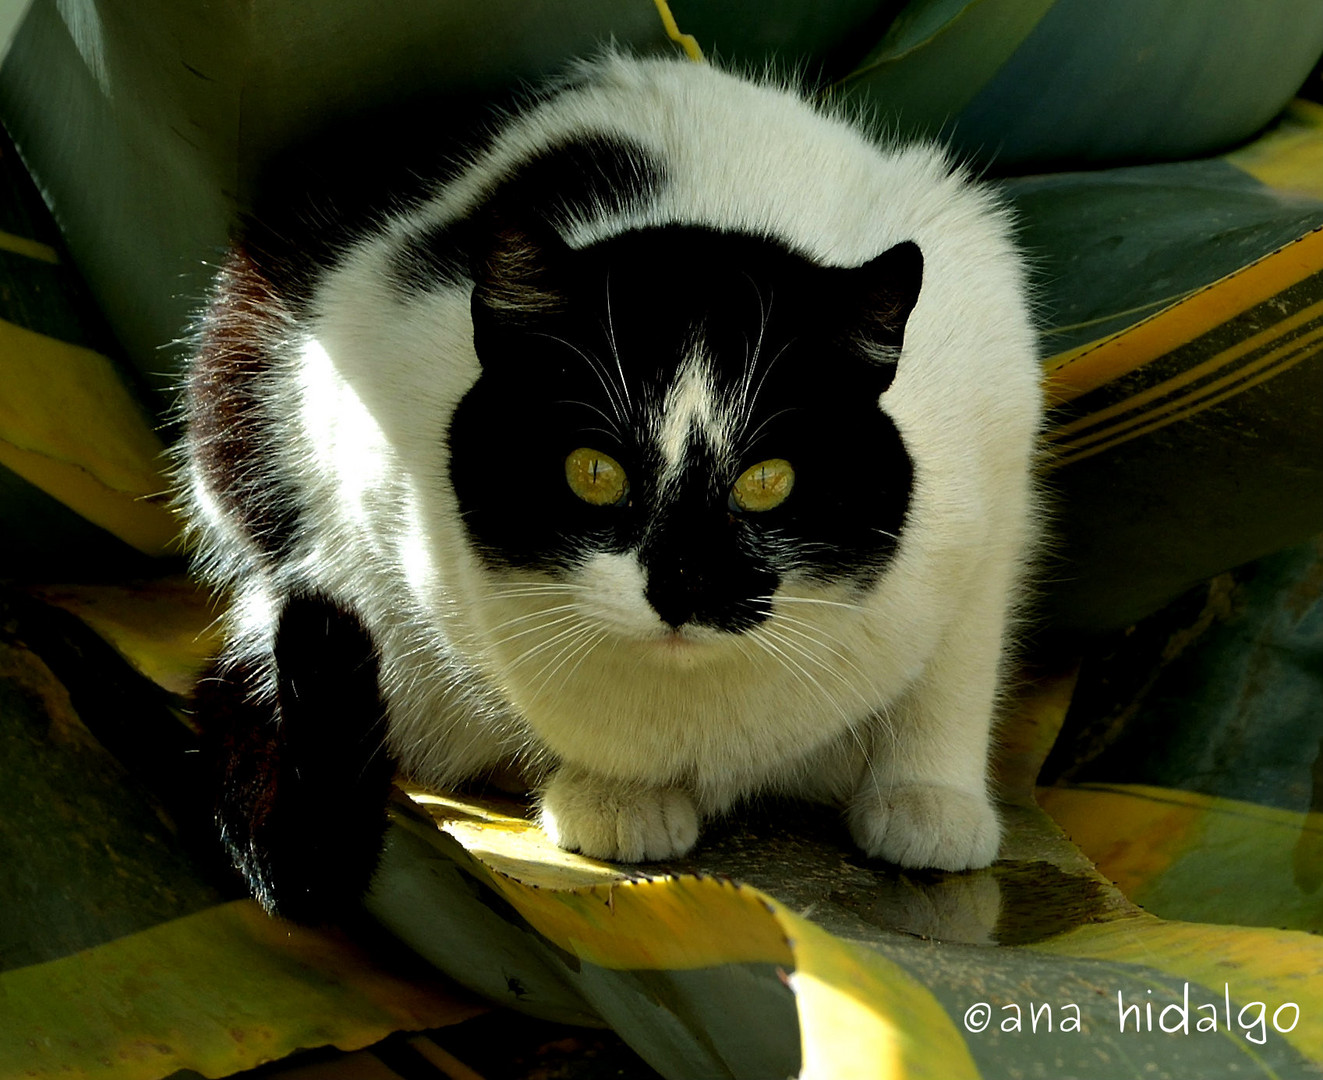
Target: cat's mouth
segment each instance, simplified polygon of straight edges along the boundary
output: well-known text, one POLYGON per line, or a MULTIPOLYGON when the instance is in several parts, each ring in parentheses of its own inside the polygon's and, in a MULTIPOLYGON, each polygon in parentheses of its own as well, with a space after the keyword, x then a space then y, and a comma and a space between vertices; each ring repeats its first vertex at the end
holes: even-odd
POLYGON ((664 649, 684 650, 691 649, 697 646, 698 642, 694 636, 683 628, 673 628, 662 632, 660 636, 654 639, 655 643, 660 647, 664 649))
POLYGON ((643 642, 643 651, 648 660, 672 671, 683 670, 705 665, 704 661, 711 655, 713 644, 686 628, 668 628, 643 642))
POLYGON ((691 663, 706 657, 710 657, 729 636, 721 631, 711 627, 692 625, 685 625, 678 628, 667 627, 646 638, 642 643, 647 653, 666 662, 691 663))

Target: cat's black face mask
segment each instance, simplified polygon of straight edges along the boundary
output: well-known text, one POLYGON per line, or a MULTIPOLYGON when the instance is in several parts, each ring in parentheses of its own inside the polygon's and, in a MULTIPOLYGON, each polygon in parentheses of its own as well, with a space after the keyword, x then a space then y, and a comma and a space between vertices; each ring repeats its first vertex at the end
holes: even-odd
POLYGON ((471 310, 482 375, 458 407, 450 427, 451 475, 465 523, 480 555, 495 567, 564 572, 596 552, 635 553, 645 574, 647 600, 665 623, 742 631, 767 617, 770 596, 786 576, 864 584, 876 576, 896 547, 910 495, 913 468, 898 431, 877 403, 894 376, 905 323, 920 288, 923 261, 915 244, 900 244, 858 269, 823 268, 771 241, 696 227, 669 226, 626 233, 576 251, 553 234, 503 225, 478 269, 471 310))

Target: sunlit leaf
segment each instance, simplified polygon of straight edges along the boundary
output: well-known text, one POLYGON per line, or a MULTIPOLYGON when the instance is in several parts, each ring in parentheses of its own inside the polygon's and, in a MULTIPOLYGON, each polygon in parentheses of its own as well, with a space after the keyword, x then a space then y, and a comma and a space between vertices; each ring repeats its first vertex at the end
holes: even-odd
POLYGON ((0 973, 0 1075, 19 1077, 94 1077, 112 1074, 123 1080, 155 1080, 185 1067, 215 1078, 327 1042, 343 1049, 359 1049, 394 1031, 436 1027, 476 1015, 483 1008, 439 991, 434 985, 389 974, 343 936, 272 920, 249 900, 211 908, 58 960, 0 973))

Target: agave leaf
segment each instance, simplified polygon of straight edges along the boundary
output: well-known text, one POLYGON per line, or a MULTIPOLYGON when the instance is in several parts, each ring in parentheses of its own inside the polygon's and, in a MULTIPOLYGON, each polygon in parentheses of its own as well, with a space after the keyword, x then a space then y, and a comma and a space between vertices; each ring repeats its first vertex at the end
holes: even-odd
POLYGON ((520 816, 493 801, 422 800, 442 828, 431 828, 406 806, 397 807, 390 849, 369 904, 375 915, 454 977, 498 1001, 563 1019, 587 1011, 607 1020, 655 1068, 670 1077, 803 1075, 816 1077, 919 1076, 1012 1076, 1036 1069, 1075 1076, 1114 1076, 1121 1060, 1177 1075, 1215 1075, 1232 1054, 1249 1075, 1300 1075, 1323 1051, 1314 1032, 1268 1030, 1267 1046, 1252 1045, 1235 1019, 1249 1001, 1295 1002, 1306 1017, 1323 1006, 1323 942, 1306 934, 1161 922, 1136 910, 1083 863, 1041 813, 1025 806, 1012 811, 1008 858, 983 875, 908 875, 868 867, 824 830, 743 825, 708 846, 698 866, 730 865, 747 881, 732 852, 754 849, 765 868, 758 888, 686 871, 653 878, 547 849, 545 876, 538 850, 549 846, 520 816), (1119 1003, 1180 1003, 1188 981, 1193 1003, 1231 1001, 1233 1025, 1181 1042, 1155 1030, 1119 1029, 1119 1003), (1031 1009, 1051 1006, 1055 1031, 1030 1033, 1031 1009), (807 877, 817 898, 801 916, 777 895, 801 905, 807 877), (801 1045, 778 1042, 794 1009, 801 1045), (460 946, 446 926, 455 920, 473 932, 460 946), (727 1006, 733 978, 744 992, 727 1006), (503 914, 470 920, 472 908, 503 914), (1072 1015, 1082 1030, 1061 1030, 1072 1015), (1057 860, 1015 858, 1030 852, 1057 860), (1024 1030, 1003 1028, 1018 1018, 1024 1030))
POLYGON ((218 618, 222 605, 184 577, 164 577, 148 582, 30 587, 27 592, 78 617, 145 677, 180 698, 190 697, 201 671, 221 647, 218 618))
POLYGON ((1044 283, 1041 301, 1053 325, 1044 333, 1048 395, 1053 405, 1048 466, 1059 512, 1053 527, 1059 559, 1077 569, 1052 584, 1045 599, 1046 618, 1059 629, 1095 633, 1127 627, 1212 576, 1323 531, 1323 442, 1310 405, 1323 393, 1323 199, 1308 190, 1309 163, 1323 150, 1323 111, 1303 106, 1255 143, 1222 159, 1037 177, 1007 183, 1044 283), (1265 180, 1304 187, 1272 188, 1265 180))
POLYGON ((372 1044, 394 1031, 438 1027, 479 1014, 484 1007, 446 992, 426 979, 391 974, 341 934, 271 920, 253 902, 243 901, 216 906, 60 959, 0 973, 0 1075, 40 1078, 114 1076, 123 1080, 157 1080, 182 1068, 218 1078, 285 1056, 299 1049, 329 1044, 348 1051, 372 1044))
POLYGON ((1323 13, 1307 0, 1278 0, 1252 11, 1231 0, 1212 0, 1196 10, 1178 0, 1118 0, 1103 6, 1059 0, 920 0, 907 6, 876 48, 840 85, 849 96, 862 98, 902 134, 940 136, 963 156, 1008 174, 1106 164, 1182 160, 1217 153, 1246 140, 1270 122, 1305 80, 1323 48, 1323 13))
POLYGON ((1283 193, 1286 197, 1295 194, 1323 202, 1323 140, 1318 136, 1323 127, 1323 104, 1298 98, 1291 103, 1268 134, 1226 155, 1225 160, 1235 167, 1249 174, 1266 186, 1283 193))
POLYGON ((877 108, 887 123, 901 125, 906 133, 936 135, 943 132, 969 101, 989 82, 1054 4, 1055 0, 917 0, 906 5, 874 49, 837 85, 853 97, 863 97, 877 108))
POLYGON ((1323 931, 1323 762, 1318 753, 1323 694, 1316 663, 1323 641, 1323 537, 1314 539, 1220 576, 1097 650, 1085 665, 1081 688, 1064 734, 1045 768, 1039 800, 1105 873, 1149 912, 1167 918, 1323 931))
POLYGON ((1157 913, 1180 913, 1185 919, 1323 931, 1323 906, 1317 889, 1323 882, 1323 813, 1294 811, 1177 789, 1134 784, 1089 783, 1043 790, 1040 797, 1045 808, 1098 864, 1100 869, 1139 904, 1157 913))

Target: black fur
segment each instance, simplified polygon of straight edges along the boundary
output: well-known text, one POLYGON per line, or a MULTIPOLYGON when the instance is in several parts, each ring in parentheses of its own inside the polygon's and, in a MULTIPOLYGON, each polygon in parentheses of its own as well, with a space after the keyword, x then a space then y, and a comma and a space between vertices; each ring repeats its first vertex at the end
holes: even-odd
POLYGON ((259 662, 223 665, 200 684, 196 710, 216 776, 216 817, 224 847, 265 910, 305 922, 341 914, 363 894, 375 869, 386 822, 385 807, 395 765, 384 747, 385 717, 378 687, 378 658, 368 634, 354 614, 315 594, 290 597, 281 613, 272 655, 259 662))
POLYGON ((490 238, 500 233, 508 221, 534 218, 545 227, 569 228, 576 222, 607 212, 618 214, 644 204, 666 180, 661 165, 639 145, 625 139, 597 135, 568 141, 545 150, 525 162, 483 199, 481 208, 471 216, 435 225, 407 239, 392 260, 391 274, 395 285, 405 297, 482 276, 481 267, 474 275, 470 264, 494 253, 490 238))
POLYGON ((592 135, 556 145, 532 157, 507 181, 501 185, 492 201, 503 213, 513 215, 534 212, 545 222, 563 230, 580 220, 608 215, 614 217, 647 203, 666 180, 662 164, 637 143, 619 136, 592 135))

